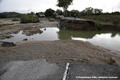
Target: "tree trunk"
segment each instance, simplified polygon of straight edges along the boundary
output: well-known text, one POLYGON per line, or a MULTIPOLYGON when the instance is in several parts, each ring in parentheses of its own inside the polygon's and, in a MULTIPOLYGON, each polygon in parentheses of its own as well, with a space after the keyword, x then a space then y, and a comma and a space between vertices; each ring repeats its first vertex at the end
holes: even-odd
POLYGON ((64 16, 67 17, 67 10, 68 9, 64 8, 64 16))

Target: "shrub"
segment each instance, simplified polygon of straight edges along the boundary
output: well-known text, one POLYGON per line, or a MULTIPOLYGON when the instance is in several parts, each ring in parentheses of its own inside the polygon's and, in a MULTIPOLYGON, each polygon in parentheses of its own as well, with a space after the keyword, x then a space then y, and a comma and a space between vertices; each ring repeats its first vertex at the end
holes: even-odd
POLYGON ((118 17, 114 18, 113 17, 112 23, 113 23, 115 27, 120 27, 120 18, 118 17))
POLYGON ((33 13, 29 13, 31 14, 25 14, 21 15, 20 19, 21 21, 21 23, 35 23, 39 22, 39 17, 33 13))

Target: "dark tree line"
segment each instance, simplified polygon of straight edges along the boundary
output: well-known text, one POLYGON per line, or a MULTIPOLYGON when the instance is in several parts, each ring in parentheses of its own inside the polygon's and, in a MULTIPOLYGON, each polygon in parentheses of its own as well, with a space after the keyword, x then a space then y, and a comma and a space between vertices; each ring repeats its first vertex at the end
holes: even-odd
POLYGON ((2 12, 4 13, 0 13, 0 18, 19 18, 20 17, 20 13, 14 12, 2 12))

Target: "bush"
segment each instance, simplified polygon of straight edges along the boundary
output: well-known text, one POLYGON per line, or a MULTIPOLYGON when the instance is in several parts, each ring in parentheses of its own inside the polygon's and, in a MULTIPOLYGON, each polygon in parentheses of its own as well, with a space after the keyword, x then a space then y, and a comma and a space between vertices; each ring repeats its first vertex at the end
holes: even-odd
POLYGON ((31 14, 27 14, 21 15, 20 19, 21 21, 21 23, 35 23, 39 22, 39 17, 33 13, 29 13, 31 14))

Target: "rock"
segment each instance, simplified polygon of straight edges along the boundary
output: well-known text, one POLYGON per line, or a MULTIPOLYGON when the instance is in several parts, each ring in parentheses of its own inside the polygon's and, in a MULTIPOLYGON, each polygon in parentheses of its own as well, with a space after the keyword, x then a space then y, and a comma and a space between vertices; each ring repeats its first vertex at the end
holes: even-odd
POLYGON ((50 22, 54 22, 56 20, 52 18, 49 19, 50 22))
POLYGON ((0 39, 4 39, 14 37, 11 35, 5 34, 1 34, 0 37, 0 39))
POLYGON ((2 42, 1 46, 4 47, 10 47, 15 46, 17 45, 13 42, 2 42))
POLYGON ((14 36, 8 35, 4 35, 5 38, 10 38, 14 36))
POLYGON ((24 39, 23 40, 23 41, 27 41, 29 39, 26 38, 24 39))
POLYGON ((107 61, 108 64, 111 65, 118 65, 114 59, 110 57, 107 61))

